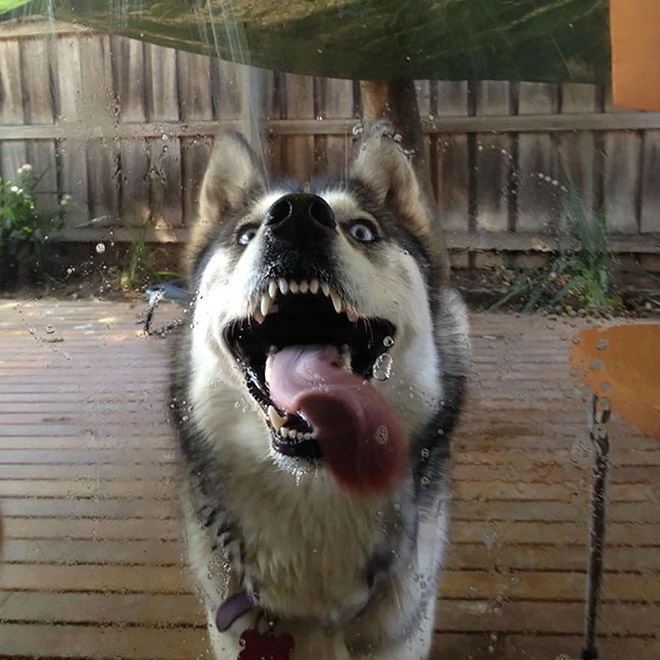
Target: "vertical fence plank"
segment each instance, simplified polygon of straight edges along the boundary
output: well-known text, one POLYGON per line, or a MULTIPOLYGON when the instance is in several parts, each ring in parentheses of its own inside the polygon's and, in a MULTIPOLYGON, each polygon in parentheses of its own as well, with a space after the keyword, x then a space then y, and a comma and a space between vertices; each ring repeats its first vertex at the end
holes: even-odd
MULTIPOLYGON (((592 219, 596 204, 595 167, 595 142, 593 133, 586 131, 577 132, 576 131, 558 134, 559 164, 560 179, 563 185, 573 187, 580 200, 581 212, 588 219, 592 219)), ((597 88, 593 85, 572 83, 562 85, 562 114, 580 113, 584 114, 596 112, 597 88)))
MULTIPOLYGON (((170 136, 165 127, 162 136, 149 140, 150 167, 149 172, 151 209, 156 227, 179 227, 183 223, 181 168, 181 146, 179 138, 170 136)), ((176 52, 172 49, 145 43, 146 99, 147 120, 154 122, 177 122, 179 118, 176 52)))
MULTIPOLYGON (((352 80, 324 79, 322 83, 324 101, 321 116, 326 119, 347 119, 353 116, 354 103, 353 92, 353 84, 352 80)), ((340 136, 324 136, 324 169, 328 176, 338 176, 344 179, 348 177, 349 171, 351 152, 352 135, 347 132, 340 136)))
MULTIPOLYGON (((146 120, 144 87, 145 83, 144 60, 144 46, 142 42, 121 37, 112 37, 113 66, 119 109, 119 118, 122 123, 142 123, 146 120)), ((147 141, 138 139, 124 139, 119 141, 119 157, 121 165, 120 203, 123 226, 140 226, 147 220, 149 212, 149 188, 148 183, 149 161, 147 141)))
POLYGON ((211 71, 213 115, 216 119, 240 119, 242 110, 241 103, 241 88, 246 67, 230 62, 215 59, 211 61, 212 67, 211 71))
POLYGON ((660 233, 660 131, 646 131, 644 138, 643 177, 642 183, 641 216, 640 229, 642 233, 660 233))
MULTIPOLYGON (((423 80, 415 81, 415 87, 417 98, 417 102, 421 120, 423 125, 424 120, 432 115, 435 98, 436 85, 435 81, 423 80)), ((423 141, 427 166, 431 168, 432 149, 432 145, 435 140, 428 135, 423 135, 423 141)))
MULTIPOLYGON (((512 153, 512 138, 507 135, 477 134, 476 168, 477 202, 477 230, 506 232, 508 228, 509 204, 508 193, 512 153)), ((510 83, 503 81, 482 81, 477 84, 477 96, 476 115, 481 116, 496 116, 509 115, 512 111, 510 96, 510 83)))
MULTIPOLYGON (((608 226, 609 230, 614 233, 638 234, 637 204, 641 180, 640 168, 642 152, 642 135, 632 131, 609 131, 604 134, 604 200, 608 226)), ((605 103, 605 112, 620 112, 626 110, 613 106, 611 90, 608 90, 605 103)))
MULTIPOLYGON (((209 58, 189 53, 178 52, 177 61, 177 79, 179 91, 181 120, 212 120, 211 85, 211 72, 209 58)), ((182 138, 181 145, 183 197, 183 210, 184 224, 190 227, 195 217, 200 186, 208 160, 212 143, 212 137, 182 138)))
MULTIPOLYGON (((468 223, 469 197, 469 166, 468 139, 467 134, 449 133, 439 133, 436 138, 437 206, 442 227, 449 232, 467 232, 469 228, 468 223)), ((440 126, 444 117, 468 117, 468 84, 463 81, 439 81, 437 85, 437 102, 435 110, 440 126)))
MULTIPOLYGON (((284 80, 285 74, 273 71, 269 71, 266 75, 265 83, 266 87, 265 94, 265 119, 279 119, 284 118, 286 111, 285 87, 284 80)), ((285 137, 277 135, 272 134, 268 135, 269 164, 268 173, 275 179, 282 176, 285 145, 285 137)))
MULTIPOLYGON (((0 40, 0 122, 4 124, 12 124, 19 125, 25 122, 24 112, 19 40, 0 40)), ((16 180, 16 170, 26 162, 27 156, 25 141, 4 141, 0 146, 1 152, 0 172, 3 178, 10 180, 16 180)))
MULTIPOLYGON (((53 92, 51 82, 53 50, 51 40, 47 38, 22 39, 21 46, 21 53, 23 84, 23 91, 25 99, 26 119, 30 125, 53 125, 55 118, 55 110, 53 92)), ((37 203, 43 207, 54 207, 58 202, 57 173, 56 153, 54 140, 41 140, 28 143, 28 159, 39 179, 36 190, 37 203)))
MULTIPOLYGON (((66 35, 58 38, 56 46, 57 54, 57 89, 58 109, 57 124, 81 124, 84 118, 81 105, 82 69, 80 47, 80 40, 76 37, 66 35)), ((58 159, 60 164, 62 193, 72 195, 73 201, 69 208, 65 221, 68 228, 86 224, 89 220, 88 191, 87 183, 88 179, 86 151, 86 144, 83 140, 64 139, 58 143, 58 159)))
MULTIPOLYGON (((286 136, 283 158, 283 174, 301 181, 308 179, 315 169, 314 136, 286 136)), ((288 119, 305 118, 314 118, 314 79, 310 76, 291 74, 285 74, 284 79, 285 83, 286 115, 288 119)))
MULTIPOLYGON (((116 118, 116 101, 112 66, 110 36, 101 34, 80 36, 81 66, 81 112, 87 125, 111 130, 116 118)), ((90 139, 86 145, 87 162, 88 199, 92 225, 110 226, 119 223, 119 197, 118 156, 114 141, 106 139, 90 139)))
MULTIPOLYGON (((553 139, 548 133, 519 134, 518 141, 518 210, 516 222, 517 231, 549 232, 555 225, 558 214, 559 188, 557 153, 553 139)), ((519 114, 549 114, 558 112, 558 91, 556 86, 543 83, 530 83, 520 82, 519 87, 519 114)))

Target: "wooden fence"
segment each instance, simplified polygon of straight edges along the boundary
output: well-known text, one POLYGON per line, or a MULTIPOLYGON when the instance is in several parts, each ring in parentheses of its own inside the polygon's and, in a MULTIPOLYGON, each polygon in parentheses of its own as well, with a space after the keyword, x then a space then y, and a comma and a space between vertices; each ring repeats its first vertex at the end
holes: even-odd
MULTIPOLYGON (((9 179, 25 161, 43 175, 39 185, 40 204, 55 204, 66 193, 73 197, 66 223, 58 238, 71 241, 130 240, 136 227, 151 218, 148 241, 184 241, 195 214, 196 196, 215 132, 222 127, 239 127, 242 116, 241 81, 247 67, 63 24, 26 23, 0 26, 0 173, 9 179)), ((582 84, 551 85, 530 83, 421 81, 417 85, 432 178, 442 220, 455 250, 545 250, 561 222, 562 190, 570 178, 579 189, 586 214, 604 205, 615 249, 624 252, 660 254, 660 114, 615 110, 606 89, 582 84)), ((305 179, 328 170, 345 173, 360 107, 359 88, 355 82, 264 72, 265 115, 272 172, 305 179)))

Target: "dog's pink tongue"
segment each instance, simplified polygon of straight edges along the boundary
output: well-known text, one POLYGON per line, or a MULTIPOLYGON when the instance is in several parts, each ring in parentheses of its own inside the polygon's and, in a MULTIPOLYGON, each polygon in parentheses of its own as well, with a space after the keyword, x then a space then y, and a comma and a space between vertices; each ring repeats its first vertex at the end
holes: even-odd
POLYGON ((372 494, 384 492, 395 487, 403 472, 407 455, 405 437, 387 401, 374 387, 357 375, 345 371, 338 366, 338 353, 334 348, 318 346, 292 346, 275 353, 268 375, 268 384, 272 398, 279 407, 289 413, 302 412, 312 425, 324 457, 339 484, 346 489, 357 494, 372 494))

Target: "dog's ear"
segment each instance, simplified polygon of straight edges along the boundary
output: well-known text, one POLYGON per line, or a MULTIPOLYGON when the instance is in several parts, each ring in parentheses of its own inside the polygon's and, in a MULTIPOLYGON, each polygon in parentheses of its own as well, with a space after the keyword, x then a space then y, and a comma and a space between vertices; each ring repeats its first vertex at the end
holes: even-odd
POLYGON ((384 120, 373 126, 361 143, 351 169, 351 178, 364 185, 374 193, 378 201, 393 211, 408 224, 409 229, 425 246, 431 246, 433 242, 432 214, 421 188, 411 162, 399 145, 395 142, 391 125, 384 120))
POLYGON ((263 176, 257 164, 257 159, 244 137, 238 133, 229 131, 219 134, 216 138, 200 191, 199 220, 207 222, 218 222, 229 211, 240 205, 253 190, 263 185, 263 176))
POLYGON ((237 132, 227 131, 219 134, 216 138, 203 180, 200 192, 198 216, 193 228, 187 251, 187 257, 193 261, 200 252, 213 229, 230 213, 241 206, 252 194, 264 186, 264 175, 252 150, 243 136, 237 132))

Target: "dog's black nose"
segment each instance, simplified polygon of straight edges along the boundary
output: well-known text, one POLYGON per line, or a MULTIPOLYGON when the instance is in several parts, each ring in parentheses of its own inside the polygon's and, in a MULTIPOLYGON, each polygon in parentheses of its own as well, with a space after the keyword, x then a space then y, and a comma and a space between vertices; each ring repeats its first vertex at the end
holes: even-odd
POLYGON ((294 193, 283 196, 271 206, 266 215, 265 224, 269 232, 279 238, 293 242, 302 242, 306 240, 318 240, 320 235, 336 227, 336 221, 333 211, 326 201, 317 195, 306 193, 294 193))

